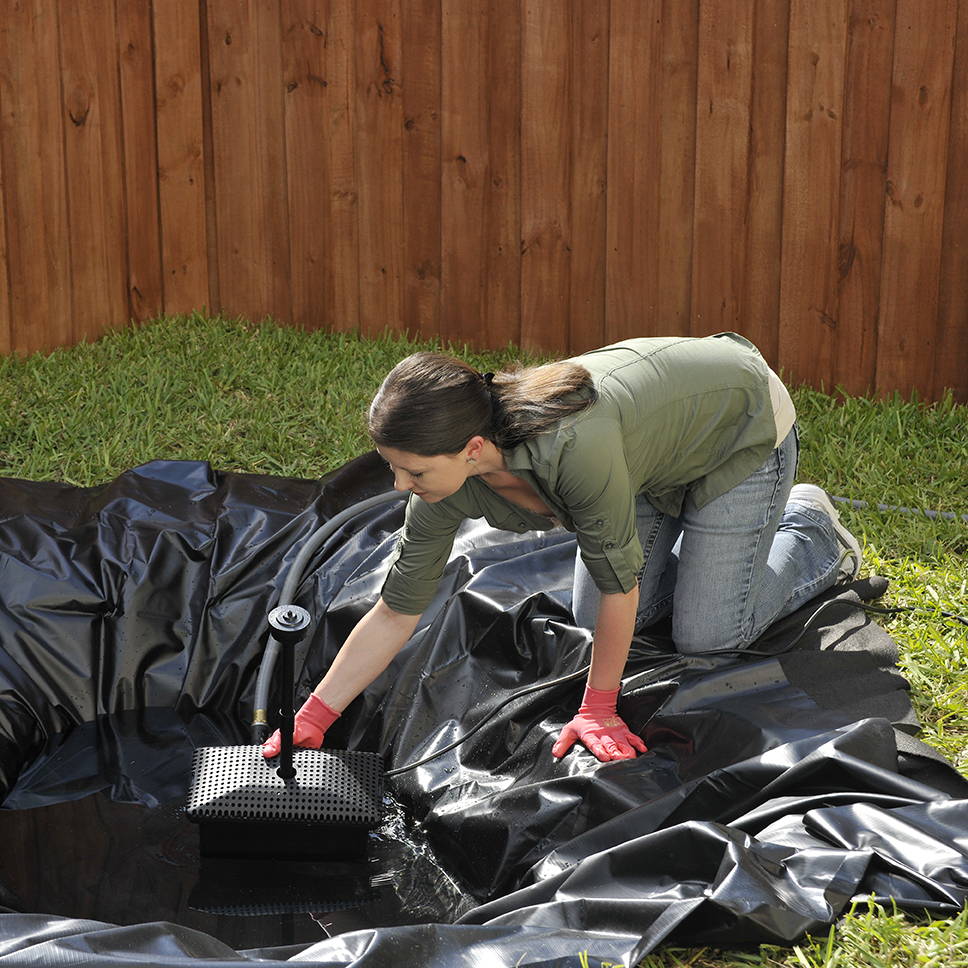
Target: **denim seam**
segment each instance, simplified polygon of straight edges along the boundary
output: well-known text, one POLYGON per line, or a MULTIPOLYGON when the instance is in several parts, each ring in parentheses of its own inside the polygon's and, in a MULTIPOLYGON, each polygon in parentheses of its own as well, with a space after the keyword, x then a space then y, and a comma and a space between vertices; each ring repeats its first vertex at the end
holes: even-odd
POLYGON ((674 597, 674 593, 670 593, 660 599, 654 600, 647 610, 637 613, 635 625, 636 629, 644 627, 651 623, 653 618, 664 611, 669 603, 674 597))
MULTIPOLYGON (((749 609, 749 614, 740 622, 741 643, 748 643, 753 640, 757 617, 751 608, 750 597, 754 567, 763 543, 766 528, 760 528, 753 554, 749 559, 744 592, 744 615, 749 609)), ((777 497, 781 483, 784 477, 785 465, 785 458, 783 447, 778 447, 775 452, 777 456, 775 480, 767 512, 767 521, 772 517, 777 505, 777 497)), ((781 610, 783 603, 779 603, 774 616, 781 610)), ((770 535, 770 542, 771 546, 776 533, 770 535)))
MULTIPOLYGON (((657 512, 649 532, 646 543, 643 547, 643 564, 637 576, 637 583, 641 589, 640 583, 654 549, 657 538, 665 519, 665 515, 657 512)), ((668 601, 672 596, 671 594, 659 601, 653 601, 646 611, 636 611, 635 628, 643 627, 668 601)))

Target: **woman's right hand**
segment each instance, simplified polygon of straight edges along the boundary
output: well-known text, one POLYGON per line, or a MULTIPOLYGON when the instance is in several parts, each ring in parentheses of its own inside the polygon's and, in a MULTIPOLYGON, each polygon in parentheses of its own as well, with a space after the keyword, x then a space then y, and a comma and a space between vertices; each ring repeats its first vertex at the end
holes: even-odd
MULTIPOLYGON (((326 730, 339 718, 340 714, 314 694, 311 695, 296 714, 294 720, 293 745, 297 747, 317 749, 322 745, 326 730)), ((281 749, 281 733, 277 729, 262 746, 263 755, 267 759, 278 755, 281 749)))
MULTIPOLYGON (((383 672, 414 631, 420 616, 396 613, 379 598, 373 607, 357 624, 347 638, 325 676, 316 688, 344 709, 371 683, 383 672)), ((296 714, 294 725, 294 746, 318 749, 323 741, 325 732, 341 714, 323 701, 314 692, 296 714)), ((276 731, 263 745, 263 754, 268 758, 278 755, 281 748, 281 735, 276 731)))

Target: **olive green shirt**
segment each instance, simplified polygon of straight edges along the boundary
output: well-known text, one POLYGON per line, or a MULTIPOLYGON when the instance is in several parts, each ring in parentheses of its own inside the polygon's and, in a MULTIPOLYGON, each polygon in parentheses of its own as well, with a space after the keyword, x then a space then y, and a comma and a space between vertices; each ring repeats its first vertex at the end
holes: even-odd
POLYGON ((456 493, 434 504, 410 495, 403 528, 380 596, 391 609, 404 614, 421 614, 433 597, 462 520, 483 517, 493 527, 514 532, 550 529, 558 524, 576 533, 580 554, 598 588, 604 593, 628 592, 635 587, 644 552, 637 537, 635 499, 640 492, 660 511, 677 517, 687 493, 698 508, 735 486, 761 465, 776 445, 777 430, 770 396, 768 367, 754 345, 734 333, 702 338, 641 338, 628 340, 572 358, 589 370, 598 395, 592 405, 555 423, 550 429, 502 453, 509 471, 531 484, 553 512, 553 518, 521 507, 494 491, 480 477, 470 477, 456 493))

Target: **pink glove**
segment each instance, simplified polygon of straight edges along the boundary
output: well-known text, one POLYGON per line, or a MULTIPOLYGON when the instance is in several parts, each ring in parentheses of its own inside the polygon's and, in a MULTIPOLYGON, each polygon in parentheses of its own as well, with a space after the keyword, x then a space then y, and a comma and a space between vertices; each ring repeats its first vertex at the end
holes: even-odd
MULTIPOLYGON (((322 744, 326 730, 339 718, 340 713, 333 709, 312 693, 307 700, 294 716, 293 746, 298 747, 318 749, 322 744)), ((281 732, 277 729, 262 746, 263 757, 270 758, 276 756, 281 752, 281 732)))
POLYGON ((606 762, 614 760, 634 758, 637 752, 644 753, 648 750, 641 738, 630 731, 627 725, 617 714, 616 707, 619 690, 605 691, 586 686, 582 702, 577 714, 564 728, 552 750, 553 757, 563 757, 579 739, 600 761, 606 762))

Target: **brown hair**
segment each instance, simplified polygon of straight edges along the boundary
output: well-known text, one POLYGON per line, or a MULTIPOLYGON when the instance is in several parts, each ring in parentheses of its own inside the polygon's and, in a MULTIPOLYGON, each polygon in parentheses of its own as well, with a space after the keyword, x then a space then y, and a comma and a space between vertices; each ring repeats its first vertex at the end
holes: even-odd
POLYGON ((482 374, 459 359, 439 353, 421 352, 409 356, 396 365, 384 379, 368 410, 368 429, 375 443, 426 456, 459 453, 471 437, 479 434, 501 447, 507 449, 544 431, 564 417, 587 408, 597 397, 589 371, 580 365, 566 361, 531 367, 518 367, 492 374, 482 374))

